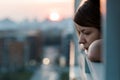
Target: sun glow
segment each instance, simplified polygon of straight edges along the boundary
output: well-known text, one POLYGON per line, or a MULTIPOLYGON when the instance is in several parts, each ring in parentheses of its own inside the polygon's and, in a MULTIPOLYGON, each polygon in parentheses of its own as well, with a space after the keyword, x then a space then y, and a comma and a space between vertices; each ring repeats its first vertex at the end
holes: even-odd
POLYGON ((59 21, 60 20, 60 16, 58 12, 51 12, 49 16, 49 19, 52 21, 59 21))

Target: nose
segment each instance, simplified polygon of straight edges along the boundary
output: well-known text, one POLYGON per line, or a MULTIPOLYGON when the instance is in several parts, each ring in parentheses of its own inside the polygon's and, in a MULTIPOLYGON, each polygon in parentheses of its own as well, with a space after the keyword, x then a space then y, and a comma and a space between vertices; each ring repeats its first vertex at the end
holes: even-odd
POLYGON ((80 34, 79 40, 79 44, 85 44, 85 38, 83 34, 80 34))

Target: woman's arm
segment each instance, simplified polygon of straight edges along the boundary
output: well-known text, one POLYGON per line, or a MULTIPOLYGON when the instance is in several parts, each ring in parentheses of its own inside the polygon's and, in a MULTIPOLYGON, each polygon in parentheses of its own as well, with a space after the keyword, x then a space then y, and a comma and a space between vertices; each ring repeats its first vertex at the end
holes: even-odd
POLYGON ((90 61, 95 62, 101 62, 102 60, 102 40, 100 39, 101 40, 96 40, 92 43, 91 44, 89 47, 88 51, 88 55, 87 55, 90 61))

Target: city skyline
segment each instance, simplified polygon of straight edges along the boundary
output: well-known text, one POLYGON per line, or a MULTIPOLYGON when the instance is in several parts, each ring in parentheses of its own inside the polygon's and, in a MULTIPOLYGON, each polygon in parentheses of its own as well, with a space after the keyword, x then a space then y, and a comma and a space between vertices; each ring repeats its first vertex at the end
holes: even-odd
POLYGON ((24 0, 26 1, 22 0, 18 1, 19 0, 3 0, 5 1, 0 1, 0 6, 1 4, 0 10, 1 14, 0 16, 0 20, 5 18, 9 18, 15 21, 21 21, 27 18, 28 20, 32 20, 36 18, 38 20, 43 20, 50 17, 51 14, 55 12, 59 15, 61 19, 64 18, 72 17, 73 16, 74 8, 73 4, 73 0, 35 0, 37 1, 33 0, 24 0))

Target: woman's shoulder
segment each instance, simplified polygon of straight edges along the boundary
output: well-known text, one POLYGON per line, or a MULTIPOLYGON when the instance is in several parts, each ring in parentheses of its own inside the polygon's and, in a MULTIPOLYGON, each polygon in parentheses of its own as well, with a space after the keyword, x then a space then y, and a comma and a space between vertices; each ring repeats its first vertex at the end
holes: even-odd
POLYGON ((96 62, 101 62, 102 60, 102 56, 101 58, 102 52, 102 39, 98 39, 100 40, 96 40, 92 43, 91 44, 89 47, 88 52, 88 57, 91 61, 96 62))

